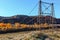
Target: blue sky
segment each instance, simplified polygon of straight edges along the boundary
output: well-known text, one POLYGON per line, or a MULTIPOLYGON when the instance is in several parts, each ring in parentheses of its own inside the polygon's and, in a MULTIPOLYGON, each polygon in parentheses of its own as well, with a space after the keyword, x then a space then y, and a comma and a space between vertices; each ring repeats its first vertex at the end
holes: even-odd
MULTIPOLYGON (((40 0, 0 0, 0 16, 7 16, 20 15, 30 15, 28 16, 33 15, 37 15, 38 13, 38 4, 37 6, 31 14, 30 13, 30 12, 38 2, 40 0)), ((41 0, 43 1, 51 3, 53 2, 54 4, 55 12, 55 16, 56 18, 60 18, 60 7, 59 3, 60 5, 60 0, 41 0)))

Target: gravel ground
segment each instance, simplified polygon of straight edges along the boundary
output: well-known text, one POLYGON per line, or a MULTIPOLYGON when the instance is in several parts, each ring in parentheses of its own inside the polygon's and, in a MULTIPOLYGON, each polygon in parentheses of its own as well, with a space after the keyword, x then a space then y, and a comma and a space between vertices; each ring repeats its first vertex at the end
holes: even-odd
POLYGON ((4 34, 0 34, 0 40, 60 40, 60 30, 56 31, 58 30, 52 30, 54 31, 50 30, 43 30, 39 31, 35 31, 23 32, 11 33, 4 34))

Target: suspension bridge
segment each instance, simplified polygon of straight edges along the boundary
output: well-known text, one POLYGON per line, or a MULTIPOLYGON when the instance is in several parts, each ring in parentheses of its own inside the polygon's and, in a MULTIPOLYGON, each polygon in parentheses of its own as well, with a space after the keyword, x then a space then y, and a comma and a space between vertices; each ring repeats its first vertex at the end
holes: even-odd
MULTIPOLYGON (((44 2, 41 0, 38 1, 38 2, 34 7, 29 14, 31 14, 38 5, 38 14, 36 24, 40 24, 38 25, 46 23, 48 24, 48 27, 52 27, 53 28, 59 26, 60 26, 60 24, 56 24, 55 15, 54 7, 54 3, 50 3, 44 2), (43 18, 41 17, 47 17, 45 16, 49 16, 49 21, 47 20, 48 18, 41 19, 43 18), (44 23, 43 21, 44 19, 44 23)), ((34 20, 36 18, 31 19, 31 20, 26 23, 28 23, 34 20)), ((23 22, 26 18, 27 18, 28 17, 24 18, 23 22)), ((32 26, 31 24, 29 27, 32 26)), ((41 27, 41 26, 40 25, 40 27, 41 27)))

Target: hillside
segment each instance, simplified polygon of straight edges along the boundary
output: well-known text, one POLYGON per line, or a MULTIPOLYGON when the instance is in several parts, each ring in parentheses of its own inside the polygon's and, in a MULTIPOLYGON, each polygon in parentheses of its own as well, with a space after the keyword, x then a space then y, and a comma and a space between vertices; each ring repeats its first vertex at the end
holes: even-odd
MULTIPOLYGON (((23 23, 23 24, 34 24, 34 23, 38 23, 37 20, 38 17, 37 16, 15 15, 15 16, 11 16, 11 17, 2 17, 2 16, 0 16, 0 22, 4 22, 4 23, 11 23, 14 24, 15 22, 23 23)), ((51 17, 52 18, 52 17, 49 16, 46 16, 46 17, 40 17, 43 20, 40 22, 45 23, 45 21, 46 21, 47 23, 51 23, 51 22, 49 22, 51 17), (46 19, 46 20, 45 20, 46 19)), ((60 24, 60 19, 54 18, 53 19, 55 19, 56 23, 60 24)))

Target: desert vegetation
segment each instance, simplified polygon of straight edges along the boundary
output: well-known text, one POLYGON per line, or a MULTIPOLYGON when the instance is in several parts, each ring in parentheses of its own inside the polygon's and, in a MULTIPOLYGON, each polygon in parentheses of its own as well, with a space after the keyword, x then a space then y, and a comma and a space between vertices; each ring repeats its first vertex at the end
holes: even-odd
POLYGON ((37 24, 35 23, 30 25, 26 24, 21 24, 16 22, 15 24, 7 23, 0 23, 0 30, 4 30, 11 29, 18 29, 29 28, 36 28, 45 27, 43 28, 48 27, 48 24, 47 23, 43 24, 37 24))

